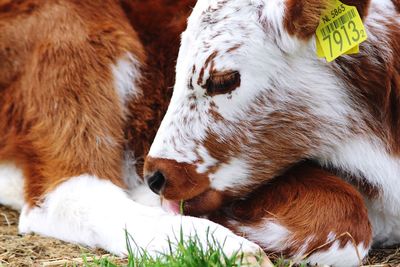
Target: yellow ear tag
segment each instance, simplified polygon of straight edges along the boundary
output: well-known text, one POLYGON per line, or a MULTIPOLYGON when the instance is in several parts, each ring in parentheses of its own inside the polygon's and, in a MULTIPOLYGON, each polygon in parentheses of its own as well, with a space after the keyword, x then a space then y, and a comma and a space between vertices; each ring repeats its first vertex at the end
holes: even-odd
POLYGON ((318 27, 316 32, 317 46, 317 55, 320 57, 326 57, 327 61, 330 62, 344 54, 353 54, 359 52, 359 44, 368 39, 364 25, 356 7, 346 5, 337 0, 331 0, 334 1, 330 7, 323 13, 318 27))
POLYGON ((354 54, 358 54, 360 50, 359 47, 359 45, 356 46, 345 52, 345 54, 349 55, 354 54))
MULTIPOLYGON (((325 54, 319 41, 317 37, 316 39, 316 48, 317 56, 320 58, 326 58, 325 54)), ((356 46, 345 52, 344 54, 348 55, 357 54, 359 53, 359 45, 356 45, 356 46)))

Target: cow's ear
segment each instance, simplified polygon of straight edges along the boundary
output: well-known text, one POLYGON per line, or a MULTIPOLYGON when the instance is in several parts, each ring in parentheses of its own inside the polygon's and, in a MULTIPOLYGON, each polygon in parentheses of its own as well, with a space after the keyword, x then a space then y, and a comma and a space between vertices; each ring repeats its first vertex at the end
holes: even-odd
MULTIPOLYGON (((284 0, 286 6, 285 10, 284 19, 284 26, 290 35, 293 35, 301 39, 307 39, 311 37, 315 32, 319 24, 322 13, 326 10, 326 8, 334 2, 334 0, 284 0)), ((358 10, 361 17, 364 18, 367 14, 368 8, 371 0, 342 0, 341 2, 347 5, 352 6, 356 6, 358 10)))

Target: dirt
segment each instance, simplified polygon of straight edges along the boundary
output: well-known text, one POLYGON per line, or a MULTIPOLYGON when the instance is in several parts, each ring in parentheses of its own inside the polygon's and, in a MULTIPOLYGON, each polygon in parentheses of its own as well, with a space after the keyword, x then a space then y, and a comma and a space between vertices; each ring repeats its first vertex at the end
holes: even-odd
POLYGON ((0 266, 75 266, 83 262, 82 255, 86 257, 89 262, 93 260, 93 256, 97 258, 102 257, 112 257, 104 251, 100 250, 93 250, 89 249, 50 238, 47 238, 32 234, 20 236, 17 229, 19 213, 4 207, 0 206, 0 266))
MULTIPOLYGON (((19 235, 17 227, 18 223, 18 212, 9 209, 5 207, 0 206, 0 266, 76 266, 83 262, 82 255, 85 255, 87 261, 91 261, 93 257, 97 258, 102 257, 113 257, 101 250, 93 250, 89 249, 50 238, 47 238, 32 234, 26 235, 19 235)), ((365 263, 366 265, 385 266, 400 266, 400 247, 388 249, 376 249, 371 252, 369 257, 365 263)), ((116 260, 123 263, 123 260, 116 260)))

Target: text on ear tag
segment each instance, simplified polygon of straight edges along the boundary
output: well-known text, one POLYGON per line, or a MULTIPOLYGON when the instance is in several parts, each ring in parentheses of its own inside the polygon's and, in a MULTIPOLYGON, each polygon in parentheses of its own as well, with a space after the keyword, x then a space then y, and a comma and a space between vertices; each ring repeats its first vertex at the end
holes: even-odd
POLYGON ((333 4, 322 14, 320 22, 316 32, 316 39, 317 55, 320 57, 326 57, 327 61, 330 62, 344 54, 354 54, 359 52, 359 45, 367 39, 367 34, 364 25, 356 7, 346 5, 338 0, 334 0, 333 4))

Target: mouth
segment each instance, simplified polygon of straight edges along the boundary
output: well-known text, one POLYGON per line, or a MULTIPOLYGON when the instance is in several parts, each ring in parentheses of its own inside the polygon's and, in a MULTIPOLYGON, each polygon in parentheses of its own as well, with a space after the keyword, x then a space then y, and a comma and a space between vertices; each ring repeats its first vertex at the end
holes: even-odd
POLYGON ((183 209, 184 201, 176 201, 168 200, 164 198, 161 198, 161 205, 164 210, 168 212, 176 215, 181 214, 183 215, 183 209))
POLYGON ((193 216, 203 216, 211 213, 221 208, 228 196, 222 192, 211 189, 209 189, 204 192, 190 199, 177 201, 175 200, 162 199, 162 206, 165 211, 175 214, 179 214, 193 216))

